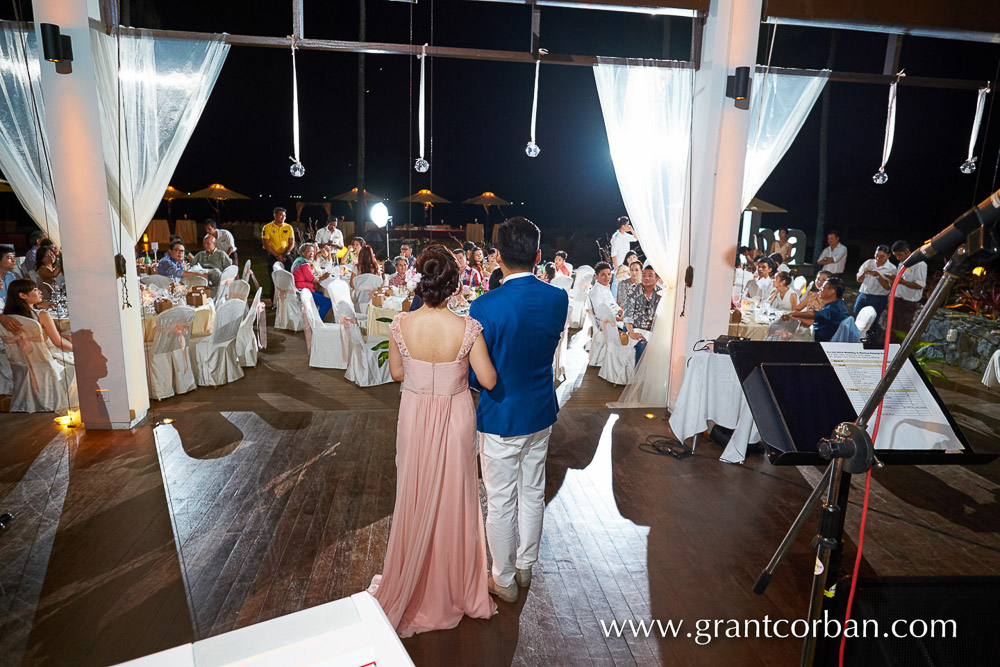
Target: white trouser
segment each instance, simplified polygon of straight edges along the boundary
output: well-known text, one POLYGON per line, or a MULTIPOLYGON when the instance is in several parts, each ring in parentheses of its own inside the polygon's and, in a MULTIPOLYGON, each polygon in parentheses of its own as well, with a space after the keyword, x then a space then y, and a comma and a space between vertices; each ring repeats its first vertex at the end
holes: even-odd
POLYGON ((482 472, 488 500, 487 533, 492 559, 492 574, 497 585, 505 587, 513 584, 515 568, 528 569, 537 561, 544 514, 545 465, 551 426, 532 434, 505 438, 494 434, 479 432, 482 472), (519 533, 521 546, 516 546, 519 533), (519 526, 515 527, 515 512, 519 526))

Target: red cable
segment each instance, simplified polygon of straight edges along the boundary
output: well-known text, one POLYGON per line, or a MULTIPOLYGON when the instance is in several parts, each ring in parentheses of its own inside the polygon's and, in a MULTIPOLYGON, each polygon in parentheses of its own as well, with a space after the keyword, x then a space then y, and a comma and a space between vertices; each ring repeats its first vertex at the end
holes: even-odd
MULTIPOLYGON (((843 627, 841 633, 838 665, 843 667, 845 651, 847 625, 850 619, 852 607, 863 549, 863 542, 870 494, 871 470, 870 467, 866 474, 865 491, 860 522, 857 553, 852 575, 851 583, 843 627)), ((892 329, 891 325, 893 317, 895 291, 906 269, 898 271, 889 293, 887 319, 881 373, 883 377, 886 372, 892 329)), ((878 406, 872 437, 873 447, 878 434, 884 399, 878 406)))

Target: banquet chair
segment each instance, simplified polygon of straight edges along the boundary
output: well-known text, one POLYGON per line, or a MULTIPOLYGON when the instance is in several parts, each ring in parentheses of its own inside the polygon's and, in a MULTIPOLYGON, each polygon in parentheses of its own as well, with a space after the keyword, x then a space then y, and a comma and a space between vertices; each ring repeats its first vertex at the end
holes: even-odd
POLYGON ((750 280, 746 285, 746 297, 749 299, 756 299, 762 296, 762 292, 760 287, 755 280, 750 280))
POLYGON ((251 265, 251 260, 248 259, 245 263, 241 278, 249 284, 250 280, 253 280, 254 284, 259 287, 260 286, 257 280, 255 275, 252 270, 251 265))
POLYGON ((0 328, 0 338, 3 342, 5 355, 11 370, 10 412, 46 412, 64 410, 78 403, 77 389, 74 366, 61 363, 52 356, 40 324, 36 320, 16 315, 11 315, 22 327, 20 334, 15 334, 4 328, 0 328))
POLYGON ((620 333, 614 322, 602 318, 601 332, 604 338, 605 350, 605 356, 598 375, 599 377, 616 385, 625 385, 630 384, 634 376, 636 363, 634 350, 636 341, 630 338, 626 344, 622 343, 620 333))
POLYGON ((239 300, 246 302, 249 296, 250 286, 247 282, 241 279, 235 279, 229 287, 227 297, 228 299, 239 300))
POLYGON ((592 286, 593 276, 593 271, 581 276, 579 271, 570 295, 569 311, 570 323, 570 328, 580 328, 583 324, 585 313, 589 303, 589 293, 592 286))
POLYGON ((574 278, 573 287, 575 288, 577 285, 585 283, 589 285, 593 282, 594 272, 595 274, 593 267, 586 265, 582 265, 576 268, 576 272, 574 278))
POLYGON ((236 341, 243 318, 244 303, 230 300, 220 306, 217 310, 211 334, 192 341, 191 355, 194 362, 194 375, 198 386, 220 386, 242 378, 244 374, 237 357, 236 341))
POLYGON ((550 284, 554 286, 559 287, 569 292, 571 289, 573 282, 572 276, 558 275, 551 280, 550 284))
POLYGON ((840 323, 830 342, 844 342, 857 343, 861 342, 861 334, 858 329, 853 318, 847 317, 840 323))
POLYGON ((169 289, 173 281, 169 277, 156 274, 152 275, 144 275, 139 278, 140 283, 160 289, 169 289))
POLYGON ((160 400, 197 389, 189 350, 192 325, 195 317, 195 309, 187 306, 176 306, 160 313, 156 318, 152 343, 146 343, 147 375, 150 398, 160 400))
POLYGON ((6 351, 4 343, 0 339, 0 395, 9 395, 12 393, 13 381, 12 369, 6 355, 6 351))
POLYGON ((567 320, 561 333, 560 339, 555 352, 553 362, 553 376, 555 381, 565 381, 566 375, 565 361, 567 354, 567 350, 569 331, 569 319, 567 314, 567 320))
POLYGON ((802 297, 805 293, 808 285, 808 281, 805 277, 800 275, 795 277, 792 282, 791 286, 798 296, 802 297))
POLYGON ((273 263, 272 268, 272 273, 275 271, 279 270, 284 269, 284 264, 281 262, 277 262, 277 261, 273 263))
POLYGON ((380 367, 377 362, 381 349, 371 349, 378 344, 389 339, 385 336, 369 336, 366 340, 362 335, 352 307, 349 302, 339 301, 335 305, 336 313, 338 322, 348 327, 350 341, 349 350, 349 360, 344 378, 362 387, 366 387, 389 383, 393 381, 390 374, 388 360, 380 367))
MULTIPOLYGON (((588 297, 587 306, 584 317, 584 327, 589 323, 592 329, 592 338, 590 343, 590 347, 588 365, 598 367, 603 365, 606 354, 606 345, 600 320, 596 314, 592 303, 588 297)), ((603 312, 605 318, 614 321, 614 316, 609 306, 603 312)))
POLYGON ((232 282, 238 278, 239 274, 238 266, 231 265, 221 272, 217 294, 217 305, 228 299, 229 290, 232 282))
POLYGON ((337 302, 344 301, 350 304, 352 303, 351 296, 350 287, 347 281, 338 279, 329 279, 324 282, 327 295, 331 300, 332 304, 336 304, 337 302))
POLYGON ((354 281, 353 296, 356 306, 357 320, 367 322, 367 314, 372 295, 375 290, 382 286, 382 278, 374 274, 362 274, 355 276, 354 281))
POLYGON ((253 301, 243 317, 237 334, 236 345, 237 359, 241 367, 255 367, 257 363, 259 350, 266 346, 266 339, 262 340, 254 331, 255 322, 259 327, 259 333, 266 336, 266 315, 264 306, 261 302, 262 288, 258 287, 253 301))
POLYGON ((304 323, 302 317, 302 312, 292 274, 279 267, 272 275, 276 303, 275 328, 296 332, 304 329, 304 323))
POLYGON ((300 299, 303 305, 307 347, 309 351, 309 366, 319 368, 346 369, 350 355, 350 336, 348 328, 338 323, 326 323, 321 320, 311 291, 303 288, 300 292, 300 299))
POLYGON ((860 336, 864 337, 876 319, 877 315, 873 306, 864 306, 855 319, 855 325, 858 330, 860 336))
POLYGON ((192 276, 187 276, 181 279, 181 282, 188 287, 208 287, 209 283, 208 279, 200 275, 190 275, 192 276))

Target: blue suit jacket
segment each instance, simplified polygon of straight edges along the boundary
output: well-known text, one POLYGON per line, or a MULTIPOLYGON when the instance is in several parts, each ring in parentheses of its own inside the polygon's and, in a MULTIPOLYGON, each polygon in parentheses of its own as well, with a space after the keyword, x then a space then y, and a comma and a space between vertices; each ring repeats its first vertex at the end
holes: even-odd
POLYGON ((497 372, 497 385, 490 391, 481 389, 475 379, 474 372, 470 372, 470 384, 481 391, 477 411, 477 427, 479 431, 506 437, 525 435, 544 429, 556 421, 558 409, 553 380, 553 358, 567 318, 568 298, 566 291, 543 282, 531 275, 510 281, 474 300, 470 309, 470 316, 482 323, 484 339, 497 372))

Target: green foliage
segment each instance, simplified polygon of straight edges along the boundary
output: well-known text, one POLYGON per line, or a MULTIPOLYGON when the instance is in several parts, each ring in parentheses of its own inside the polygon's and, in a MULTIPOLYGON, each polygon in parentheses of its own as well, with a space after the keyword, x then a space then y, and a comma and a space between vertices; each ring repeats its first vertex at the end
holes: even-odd
POLYGON ((936 377, 947 382, 947 376, 941 371, 935 368, 930 368, 929 364, 934 361, 941 361, 927 357, 927 351, 932 347, 939 346, 939 343, 919 342, 914 353, 914 357, 923 372, 929 377, 936 377))
POLYGON ((385 340, 377 343, 371 347, 372 351, 380 351, 377 361, 380 368, 387 362, 389 353, 388 354, 389 340, 385 340))
POLYGON ((381 317, 375 319, 375 321, 380 322, 389 323, 393 322, 391 318, 381 317))

